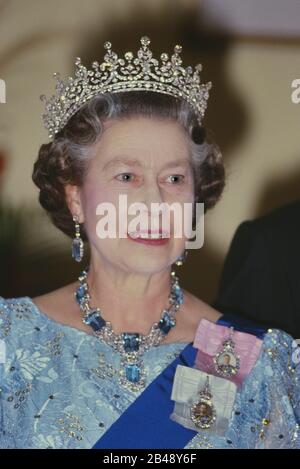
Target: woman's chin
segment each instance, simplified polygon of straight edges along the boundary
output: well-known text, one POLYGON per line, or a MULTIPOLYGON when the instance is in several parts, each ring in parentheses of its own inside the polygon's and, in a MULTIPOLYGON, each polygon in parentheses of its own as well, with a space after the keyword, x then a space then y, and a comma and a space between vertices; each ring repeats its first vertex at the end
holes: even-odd
POLYGON ((134 272, 142 274, 150 274, 162 271, 168 269, 170 265, 170 257, 166 252, 164 256, 162 253, 158 254, 149 255, 146 251, 145 253, 140 252, 138 253, 129 253, 126 257, 126 264, 128 268, 134 272))

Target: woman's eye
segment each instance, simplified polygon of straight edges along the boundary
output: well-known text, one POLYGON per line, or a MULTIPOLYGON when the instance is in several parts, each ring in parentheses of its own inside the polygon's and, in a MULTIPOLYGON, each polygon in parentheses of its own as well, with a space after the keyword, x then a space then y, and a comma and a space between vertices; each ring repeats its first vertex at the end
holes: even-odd
MULTIPOLYGON (((130 182, 134 180, 134 174, 132 173, 121 173, 115 177, 118 181, 125 182, 130 182)), ((174 174, 176 175, 172 175, 168 178, 171 183, 172 184, 176 185, 181 183, 184 181, 185 177, 186 176, 182 175, 174 174)))
POLYGON ((130 179, 126 179, 123 177, 133 176, 132 173, 121 173, 123 174, 118 174, 120 175, 116 176, 116 179, 123 182, 126 182, 130 179))
POLYGON ((170 178, 171 178, 171 182, 177 184, 181 182, 183 182, 185 176, 183 175, 171 175, 170 178))

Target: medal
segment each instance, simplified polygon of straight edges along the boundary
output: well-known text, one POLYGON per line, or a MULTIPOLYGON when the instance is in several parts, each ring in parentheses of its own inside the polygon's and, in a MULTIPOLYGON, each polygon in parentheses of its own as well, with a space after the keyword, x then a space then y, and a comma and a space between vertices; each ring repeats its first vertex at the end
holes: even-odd
POLYGON ((192 405, 191 410, 191 419, 197 428, 206 429, 210 428, 213 423, 215 422, 216 418, 216 414, 215 409, 212 402, 212 396, 209 385, 209 378, 207 374, 206 384, 203 389, 199 393, 199 399, 192 405))
POLYGON ((234 330, 231 326, 229 337, 224 341, 222 345, 222 349, 215 355, 213 360, 216 372, 223 377, 229 377, 234 376, 237 374, 240 367, 240 360, 239 356, 235 352, 235 345, 232 337, 233 337, 234 330))

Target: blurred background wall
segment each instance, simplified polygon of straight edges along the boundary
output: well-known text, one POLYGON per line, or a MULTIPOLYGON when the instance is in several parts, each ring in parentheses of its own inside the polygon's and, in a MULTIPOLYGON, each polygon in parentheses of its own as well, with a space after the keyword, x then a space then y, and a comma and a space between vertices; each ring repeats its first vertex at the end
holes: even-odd
POLYGON ((187 262, 181 270, 182 285, 206 301, 213 301, 224 258, 235 230, 242 221, 264 214, 276 207, 300 197, 300 140, 299 136, 300 106, 291 102, 291 82, 300 75, 300 2, 296 0, 198 0, 84 0, 0 0, 0 78, 6 82, 6 104, 0 104, 0 249, 1 269, 0 296, 36 295, 56 288, 76 279, 80 267, 71 259, 70 248, 71 240, 54 228, 38 204, 38 192, 31 179, 32 169, 40 145, 49 140, 41 122, 42 104, 38 97, 42 94, 49 96, 54 92, 53 72, 59 71, 63 77, 73 74, 74 59, 79 55, 88 67, 93 60, 103 61, 103 42, 109 40, 117 52, 137 49, 141 35, 148 35, 152 41, 151 47, 156 54, 165 51, 170 52, 176 43, 182 44, 184 65, 203 63, 203 80, 214 82, 205 122, 212 131, 223 152, 227 175, 227 183, 222 199, 214 209, 205 216, 205 245, 200 251, 190 251, 187 262))

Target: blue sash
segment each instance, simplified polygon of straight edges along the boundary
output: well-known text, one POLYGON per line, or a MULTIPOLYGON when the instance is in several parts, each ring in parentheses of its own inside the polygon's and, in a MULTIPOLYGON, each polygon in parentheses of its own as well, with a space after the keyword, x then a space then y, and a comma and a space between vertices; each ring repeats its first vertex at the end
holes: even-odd
MULTIPOLYGON (((173 410, 174 403, 171 399, 171 394, 176 368, 178 364, 190 367, 193 367, 197 353, 197 349, 190 343, 183 350, 177 358, 162 371, 146 388, 100 438, 95 444, 92 449, 115 449, 119 448, 126 449, 133 449, 137 448, 146 449, 183 449, 188 443, 198 432, 188 429, 169 418, 173 410)), ((266 331, 263 327, 257 326, 251 322, 234 316, 225 315, 219 319, 216 323, 229 327, 233 326, 236 330, 253 334, 262 339, 266 331)))

